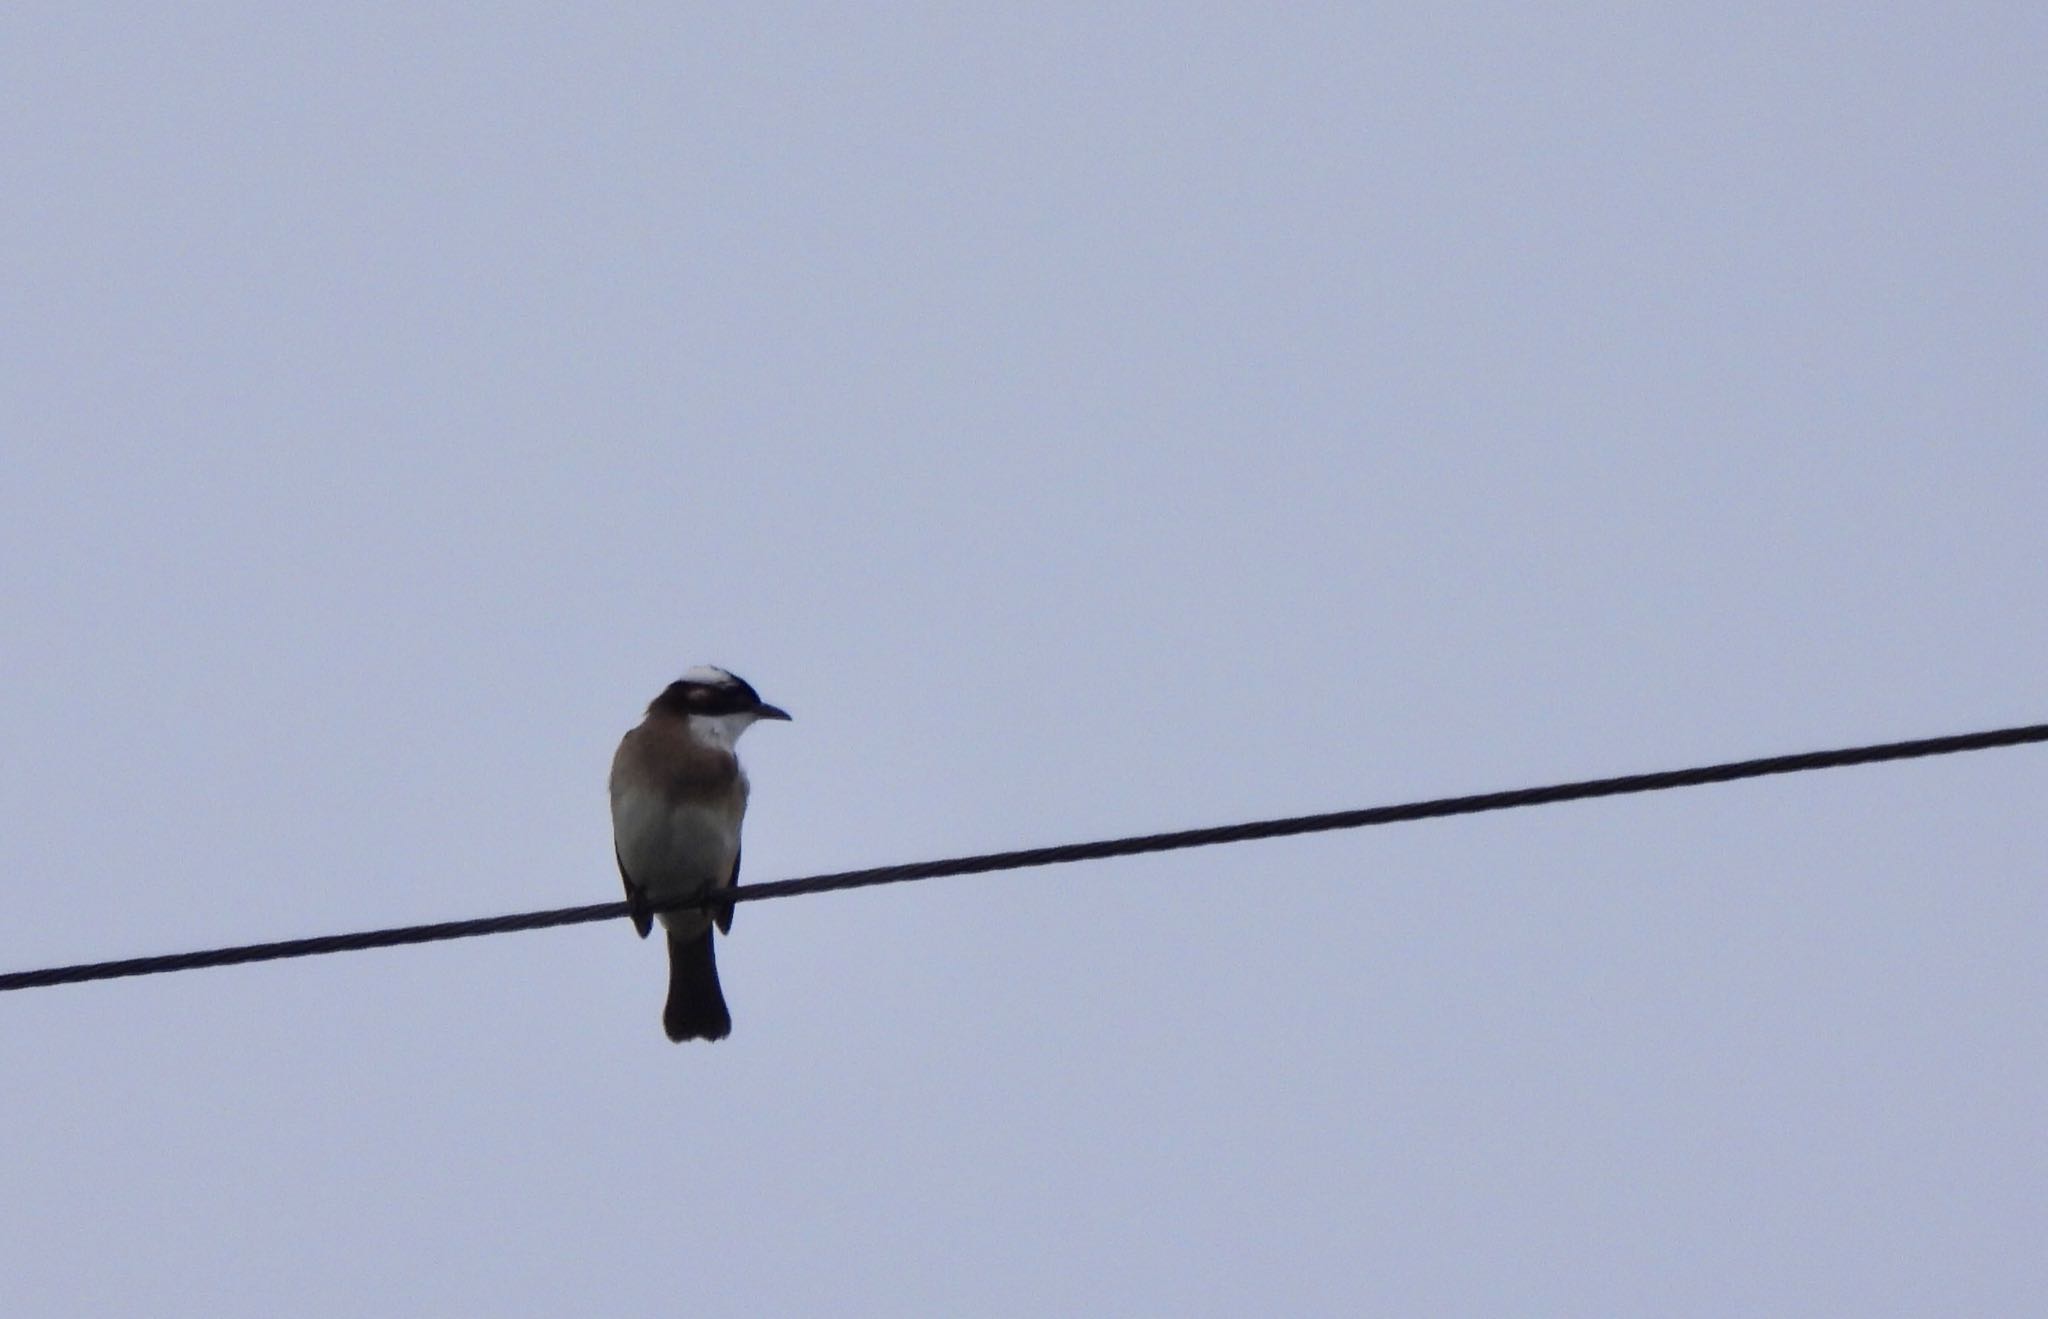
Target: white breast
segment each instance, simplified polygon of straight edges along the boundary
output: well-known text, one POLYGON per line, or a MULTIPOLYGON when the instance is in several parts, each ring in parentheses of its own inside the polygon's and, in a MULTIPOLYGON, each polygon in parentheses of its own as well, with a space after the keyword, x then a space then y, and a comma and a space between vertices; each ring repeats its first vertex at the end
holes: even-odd
MULTIPOLYGON (((620 859, 634 882, 644 887, 650 899, 658 901, 699 895, 728 882, 738 853, 743 810, 723 810, 669 802, 658 793, 635 787, 623 787, 612 795, 613 821, 620 859)), ((702 912, 676 913, 693 925, 705 919, 702 912)))

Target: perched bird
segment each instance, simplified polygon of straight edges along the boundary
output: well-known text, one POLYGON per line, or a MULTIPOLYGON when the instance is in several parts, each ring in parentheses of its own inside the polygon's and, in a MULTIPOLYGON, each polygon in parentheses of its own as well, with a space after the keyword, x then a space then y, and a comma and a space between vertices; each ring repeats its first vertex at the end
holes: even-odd
MULTIPOLYGON (((651 702, 641 723, 623 736, 610 769, 610 794, 617 860, 634 924, 643 939, 652 930, 652 905, 701 897, 737 883, 741 853, 741 828, 750 786, 733 749, 738 738, 755 720, 790 720, 789 713, 763 702, 749 684, 722 668, 694 667, 651 702)), ((731 904, 662 911, 670 962, 670 981, 663 1022, 670 1040, 721 1039, 730 1034, 731 1020, 717 975, 712 926, 729 933, 733 908, 731 904)))

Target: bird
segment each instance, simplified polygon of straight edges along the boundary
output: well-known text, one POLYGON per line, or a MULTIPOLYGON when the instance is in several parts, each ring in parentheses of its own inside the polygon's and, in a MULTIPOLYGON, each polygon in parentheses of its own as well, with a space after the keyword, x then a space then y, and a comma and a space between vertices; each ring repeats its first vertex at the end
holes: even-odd
MULTIPOLYGON (((651 932, 656 906, 702 898, 737 883, 741 857, 741 829, 750 786, 734 751, 739 736, 757 720, 790 721, 789 713, 763 701, 751 685, 725 669, 706 665, 691 668, 649 702, 643 721, 623 735, 613 759, 609 781, 616 858, 633 924, 643 939, 651 932)), ((719 1040, 729 1036, 732 1021, 717 975, 712 929, 730 933, 733 903, 662 910, 671 973, 662 1024, 670 1041, 719 1040)))

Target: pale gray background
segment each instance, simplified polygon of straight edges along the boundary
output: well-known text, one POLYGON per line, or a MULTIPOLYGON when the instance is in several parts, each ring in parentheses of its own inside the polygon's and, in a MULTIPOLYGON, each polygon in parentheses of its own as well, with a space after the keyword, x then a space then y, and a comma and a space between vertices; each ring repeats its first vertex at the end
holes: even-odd
MULTIPOLYGON (((1660 6, 11 6, 0 26, 0 323, 4 969, 615 898, 603 780, 614 739, 685 665, 725 662, 798 717, 750 735, 752 879, 2044 719, 2044 378, 2048 378, 2048 11, 2039 5, 1810 6, 1660 6)), ((0 1311, 17 1314, 2019 1314, 2048 1306, 2048 752, 2016 752, 745 908, 720 957, 738 1026, 724 1046, 673 1048, 660 1036, 661 954, 620 924, 0 998, 0 1311)))

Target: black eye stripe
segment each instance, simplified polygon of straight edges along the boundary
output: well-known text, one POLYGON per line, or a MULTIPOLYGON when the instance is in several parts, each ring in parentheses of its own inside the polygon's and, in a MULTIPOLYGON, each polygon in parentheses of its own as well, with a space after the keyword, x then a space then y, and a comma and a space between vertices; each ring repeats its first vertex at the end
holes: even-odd
POLYGON ((761 704, 757 692, 743 680, 733 677, 729 683, 710 683, 682 680, 672 682, 652 704, 649 710, 659 710, 674 714, 724 715, 752 710, 761 704))
POLYGON ((689 707, 692 712, 710 715, 728 714, 750 709, 757 703, 735 688, 697 686, 692 689, 688 697, 689 707))

